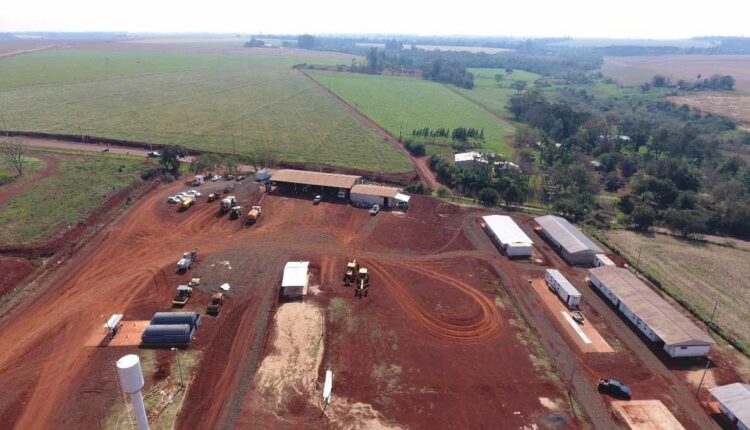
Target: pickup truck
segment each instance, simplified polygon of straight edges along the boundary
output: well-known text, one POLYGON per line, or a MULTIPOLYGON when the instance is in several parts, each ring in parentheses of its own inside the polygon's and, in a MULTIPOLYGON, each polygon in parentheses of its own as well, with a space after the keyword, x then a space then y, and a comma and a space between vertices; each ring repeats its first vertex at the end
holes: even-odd
POLYGON ((606 393, 614 397, 624 398, 630 400, 632 392, 630 388, 619 381, 614 379, 608 379, 600 378, 598 385, 598 391, 602 393, 606 393))
POLYGON ((380 209, 379 205, 376 204, 372 206, 372 207, 369 211, 370 215, 377 215, 380 210, 380 209))
POLYGON ((181 259, 177 263, 177 271, 184 271, 188 270, 193 263, 197 260, 197 250, 190 252, 184 252, 181 259))
POLYGON ((174 298, 172 302, 173 306, 181 307, 185 305, 191 296, 194 289, 186 285, 181 285, 177 287, 177 294, 174 298))

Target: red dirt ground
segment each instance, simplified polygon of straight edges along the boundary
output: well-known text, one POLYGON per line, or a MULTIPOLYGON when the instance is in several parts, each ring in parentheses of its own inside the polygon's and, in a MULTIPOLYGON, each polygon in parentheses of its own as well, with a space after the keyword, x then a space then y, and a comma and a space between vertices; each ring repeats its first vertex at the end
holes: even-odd
MULTIPOLYGON (((115 379, 113 362, 122 354, 139 351, 137 347, 107 348, 84 347, 88 334, 112 313, 124 313, 127 320, 148 320, 155 311, 168 309, 175 286, 197 275, 202 281, 186 309, 202 311, 210 295, 224 281, 232 286, 220 316, 206 318, 192 346, 204 353, 176 426, 181 429, 257 426, 269 428, 334 428, 308 400, 291 397, 281 418, 257 407, 253 373, 267 350, 268 327, 276 303, 283 264, 288 260, 308 259, 321 282, 322 294, 306 298, 326 309, 333 298, 339 298, 351 312, 343 321, 328 318, 321 378, 328 367, 336 371, 335 395, 373 406, 389 423, 416 428, 458 427, 463 428, 538 426, 542 428, 578 428, 589 422, 594 428, 616 428, 625 425, 595 388, 598 376, 618 377, 633 387, 636 399, 660 399, 688 429, 715 428, 681 375, 665 364, 591 289, 584 289, 583 312, 616 352, 612 354, 584 354, 562 339, 559 326, 549 319, 537 295, 528 290, 528 278, 540 276, 545 266, 503 258, 478 225, 476 209, 463 209, 425 197, 416 196, 406 214, 384 212, 372 218, 363 210, 336 203, 313 205, 308 197, 265 195, 259 224, 246 228, 217 214, 217 205, 202 199, 185 213, 165 203, 165 197, 184 185, 175 183, 147 196, 78 251, 76 255, 43 280, 47 286, 0 320, 0 416, 6 428, 95 428, 121 396, 115 379), (372 272, 370 297, 356 301, 351 290, 339 285, 346 259, 358 257, 372 272), (200 262, 186 275, 174 274, 174 264, 181 252, 199 247, 200 262), (586 416, 573 417, 564 388, 567 384, 586 416), (545 361, 554 366, 558 379, 542 370, 545 361), (552 411, 540 398, 550 399, 558 406, 552 411)), ((518 217, 547 265, 558 267, 579 286, 586 270, 568 267, 532 230, 529 218, 518 217)), ((260 201, 260 193, 247 181, 236 190, 243 207, 260 201)), ((159 360, 169 360, 168 351, 159 351, 159 360)), ((163 370, 146 378, 164 378, 163 370)))
POLYGON ((29 260, 21 257, 8 257, 0 256, 0 269, 2 272, 2 276, 0 276, 0 298, 12 290, 34 271, 34 266, 29 260))

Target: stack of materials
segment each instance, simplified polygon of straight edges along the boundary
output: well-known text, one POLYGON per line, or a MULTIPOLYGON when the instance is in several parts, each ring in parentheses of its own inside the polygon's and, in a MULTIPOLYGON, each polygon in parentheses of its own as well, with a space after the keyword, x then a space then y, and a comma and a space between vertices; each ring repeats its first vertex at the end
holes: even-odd
POLYGON ((157 312, 153 317, 149 325, 144 332, 142 336, 142 345, 165 346, 182 346, 190 344, 200 323, 200 314, 196 312, 157 312))

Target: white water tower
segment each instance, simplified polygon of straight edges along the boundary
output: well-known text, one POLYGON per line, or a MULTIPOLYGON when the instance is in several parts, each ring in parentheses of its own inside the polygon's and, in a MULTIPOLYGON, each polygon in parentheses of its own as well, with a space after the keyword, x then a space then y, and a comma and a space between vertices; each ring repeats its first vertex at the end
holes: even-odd
POLYGON ((130 354, 122 357, 118 360, 116 364, 121 387, 125 393, 129 394, 136 419, 138 430, 149 430, 148 421, 141 391, 144 385, 144 380, 139 358, 136 354, 130 354))

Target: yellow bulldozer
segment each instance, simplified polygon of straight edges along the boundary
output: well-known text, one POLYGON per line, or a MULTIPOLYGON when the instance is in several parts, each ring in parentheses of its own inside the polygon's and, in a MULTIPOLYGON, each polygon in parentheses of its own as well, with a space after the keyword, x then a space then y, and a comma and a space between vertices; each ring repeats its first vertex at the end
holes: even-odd
POLYGON ((355 283, 357 275, 359 269, 359 265, 356 259, 348 262, 347 265, 345 274, 343 278, 343 286, 349 287, 355 283))

